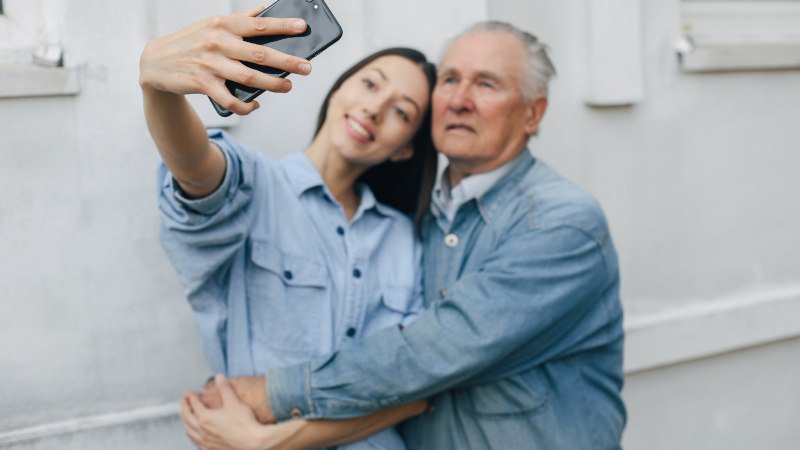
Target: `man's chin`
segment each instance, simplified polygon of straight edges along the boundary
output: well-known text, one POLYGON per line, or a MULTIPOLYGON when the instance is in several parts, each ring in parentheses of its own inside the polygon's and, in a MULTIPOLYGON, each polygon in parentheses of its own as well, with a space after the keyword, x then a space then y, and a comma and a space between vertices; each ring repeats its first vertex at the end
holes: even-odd
POLYGON ((472 150, 474 146, 474 139, 459 138, 451 137, 446 137, 443 139, 433 140, 437 150, 448 157, 464 157, 472 153, 472 150))

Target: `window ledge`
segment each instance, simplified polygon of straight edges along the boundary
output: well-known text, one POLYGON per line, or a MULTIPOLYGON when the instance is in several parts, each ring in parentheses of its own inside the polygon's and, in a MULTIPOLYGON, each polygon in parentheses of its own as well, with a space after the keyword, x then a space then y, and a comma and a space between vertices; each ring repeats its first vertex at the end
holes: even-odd
POLYGON ((38 97, 43 96, 66 96, 77 95, 80 91, 80 71, 78 67, 58 67, 50 68, 31 65, 0 65, 0 98, 38 97))
POLYGON ((681 9, 684 35, 676 45, 683 72, 706 72, 740 70, 794 69, 800 67, 800 5, 796 2, 754 1, 734 2, 683 2, 681 9))
POLYGON ((791 285, 765 288, 707 302, 700 302, 665 311, 653 312, 630 312, 626 317, 625 370, 628 374, 699 359, 800 336, 800 285, 791 285))

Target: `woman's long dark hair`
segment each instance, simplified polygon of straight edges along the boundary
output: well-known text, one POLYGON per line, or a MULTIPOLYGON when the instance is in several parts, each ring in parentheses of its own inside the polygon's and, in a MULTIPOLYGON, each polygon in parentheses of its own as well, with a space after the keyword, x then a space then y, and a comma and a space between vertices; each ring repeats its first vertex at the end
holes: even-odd
MULTIPOLYGON (((368 185, 375 195, 377 200, 414 217, 415 222, 418 228, 430 202, 430 197, 436 173, 437 158, 431 135, 431 106, 429 101, 418 131, 411 140, 413 155, 407 161, 393 162, 388 160, 369 169, 357 180, 368 185)), ((325 121, 331 97, 347 79, 373 61, 381 57, 391 55, 400 56, 418 64, 424 73, 429 84, 429 96, 436 82, 436 70, 434 65, 426 60, 425 55, 416 50, 408 48, 389 48, 372 54, 363 59, 342 74, 334 83, 323 102, 319 112, 315 135, 319 133, 325 121)))

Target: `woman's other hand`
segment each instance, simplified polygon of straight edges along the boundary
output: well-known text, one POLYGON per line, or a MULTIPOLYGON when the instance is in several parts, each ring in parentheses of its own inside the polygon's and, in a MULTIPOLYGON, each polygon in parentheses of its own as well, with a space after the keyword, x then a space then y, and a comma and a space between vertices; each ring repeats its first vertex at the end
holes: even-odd
POLYGON ((239 400, 229 380, 219 374, 214 382, 221 397, 221 407, 217 409, 210 409, 204 405, 196 393, 190 391, 181 401, 181 417, 188 436, 200 450, 258 450, 278 448, 302 428, 304 421, 292 421, 277 425, 263 425, 259 423, 250 407, 239 400))
POLYGON ((303 33, 306 29, 306 22, 300 19, 256 17, 264 9, 260 8, 250 12, 204 19, 175 33, 153 39, 145 48, 140 59, 140 84, 144 90, 153 89, 179 94, 198 93, 208 95, 224 107, 238 114, 248 114, 258 107, 258 102, 244 103, 230 93, 225 85, 227 79, 249 86, 273 92, 288 92, 291 88, 291 81, 265 74, 240 63, 244 61, 267 66, 302 75, 310 73, 311 67, 307 60, 283 53, 273 49, 244 41, 243 37, 266 35, 291 35, 303 33))

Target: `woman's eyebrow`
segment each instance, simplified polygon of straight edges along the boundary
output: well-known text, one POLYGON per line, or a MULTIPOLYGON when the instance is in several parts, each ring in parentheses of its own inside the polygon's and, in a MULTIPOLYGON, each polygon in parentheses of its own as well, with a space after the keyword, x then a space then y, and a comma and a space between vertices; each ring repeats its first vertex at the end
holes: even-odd
POLYGON ((402 98, 407 101, 411 103, 416 109, 417 110, 417 114, 420 114, 421 113, 421 109, 417 102, 413 100, 410 96, 404 95, 403 94, 402 98))
MULTIPOLYGON (((406 95, 402 95, 402 99, 403 99, 409 102, 416 108, 417 112, 417 114, 421 113, 421 108, 410 96, 406 95)), ((386 75, 380 68, 374 67, 371 69, 377 72, 378 72, 381 77, 386 81, 388 81, 388 79, 386 75)))
POLYGON ((388 79, 384 72, 380 69, 376 67, 373 67, 373 70, 377 71, 384 81, 388 81, 388 79))

